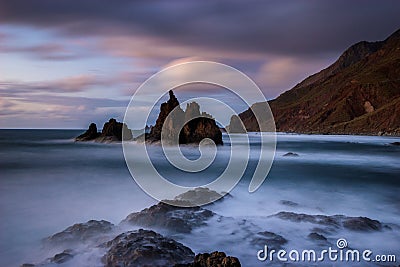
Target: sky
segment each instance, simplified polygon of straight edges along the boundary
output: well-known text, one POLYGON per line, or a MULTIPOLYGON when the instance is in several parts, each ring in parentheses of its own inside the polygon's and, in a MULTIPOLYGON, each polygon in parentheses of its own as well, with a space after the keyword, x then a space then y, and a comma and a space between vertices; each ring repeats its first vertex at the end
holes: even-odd
MULTIPOLYGON (((79 1, 61 0, 0 0, 0 128, 70 128, 85 129, 93 120, 99 127, 112 116, 121 121, 132 95, 142 83, 152 75, 174 63, 195 60, 206 60, 220 62, 236 68, 254 80, 267 99, 273 99, 314 73, 332 64, 344 50, 356 42, 364 40, 371 41, 383 40, 400 27, 398 13, 400 2, 391 0, 383 1, 302 0, 294 1, 200 1, 192 0, 172 1, 84 0, 79 1)), ((176 94, 179 100, 204 95, 229 102, 241 112, 247 108, 231 100, 231 96, 218 90, 210 90, 201 86, 195 90, 178 90, 176 94)))

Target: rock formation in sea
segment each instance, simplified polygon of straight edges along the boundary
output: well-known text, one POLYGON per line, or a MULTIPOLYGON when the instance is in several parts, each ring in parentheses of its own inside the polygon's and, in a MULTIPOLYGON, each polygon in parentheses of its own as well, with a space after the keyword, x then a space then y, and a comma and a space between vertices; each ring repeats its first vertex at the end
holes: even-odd
POLYGON ((229 126, 227 126, 227 132, 232 133, 245 133, 247 132, 246 129, 239 116, 235 115, 232 115, 231 117, 229 126))
POLYGON ((95 123, 91 123, 87 131, 81 135, 75 138, 75 141, 91 141, 107 143, 110 142, 121 142, 124 136, 124 140, 132 140, 132 132, 125 123, 118 122, 113 117, 109 121, 104 124, 101 134, 97 131, 97 127, 95 123))
POLYGON ((150 132, 146 137, 146 141, 151 143, 160 141, 162 137, 169 143, 174 144, 178 142, 181 144, 185 144, 198 143, 206 138, 213 140, 218 145, 223 145, 222 136, 222 132, 211 115, 204 112, 200 113, 200 107, 197 102, 188 103, 185 112, 180 108, 179 103, 172 90, 169 93, 169 100, 166 102, 161 104, 160 111, 155 125, 151 128, 150 132))

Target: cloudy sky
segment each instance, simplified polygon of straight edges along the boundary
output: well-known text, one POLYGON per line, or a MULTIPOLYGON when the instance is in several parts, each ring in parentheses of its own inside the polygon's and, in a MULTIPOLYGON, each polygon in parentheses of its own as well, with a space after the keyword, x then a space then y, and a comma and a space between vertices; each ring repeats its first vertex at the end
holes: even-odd
POLYGON ((121 120, 131 96, 142 82, 161 69, 174 63, 192 59, 217 61, 233 66, 246 74, 256 82, 268 99, 273 98, 292 87, 306 77, 328 66, 350 45, 361 40, 375 41, 384 39, 400 27, 398 16, 400 1, 312 1, 197 1, 193 0, 171 1, 83 0, 79 1, 61 0, 0 0, 0 128, 86 128, 89 122, 94 121, 101 124, 111 116, 121 120))

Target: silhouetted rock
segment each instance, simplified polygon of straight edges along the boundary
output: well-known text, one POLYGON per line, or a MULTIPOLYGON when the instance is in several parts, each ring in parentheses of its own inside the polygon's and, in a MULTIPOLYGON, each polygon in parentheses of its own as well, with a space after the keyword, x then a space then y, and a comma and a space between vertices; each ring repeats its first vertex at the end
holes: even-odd
POLYGON ((227 256, 224 252, 220 252, 216 251, 210 254, 208 253, 197 254, 193 263, 187 264, 178 264, 174 266, 176 267, 239 267, 241 266, 240 262, 237 257, 227 256))
POLYGON ((230 121, 229 125, 227 128, 228 133, 245 133, 247 132, 246 129, 239 116, 235 115, 232 115, 230 121))
POLYGON ((285 238, 280 235, 267 231, 263 231, 265 232, 260 232, 256 234, 254 238, 252 239, 251 243, 259 247, 264 247, 264 245, 268 245, 269 248, 274 249, 279 249, 285 244, 288 242, 285 238))
POLYGON ((296 157, 300 156, 296 153, 292 152, 289 152, 283 155, 285 157, 296 157))
POLYGON ((62 231, 51 236, 45 239, 44 241, 46 245, 56 246, 63 245, 80 244, 80 243, 92 240, 96 240, 100 238, 105 234, 110 233, 114 229, 114 225, 107 221, 103 220, 99 221, 94 220, 90 220, 85 223, 78 223, 71 226, 62 231))
POLYGON ((391 145, 400 146, 400 142, 394 142, 392 143, 391 144, 391 145))
POLYGON ((91 141, 95 139, 100 136, 100 133, 98 133, 97 127, 95 123, 91 123, 87 131, 81 135, 75 138, 75 141, 91 141))
POLYGON ((139 230, 122 233, 104 245, 109 248, 108 252, 103 256, 102 260, 106 267, 124 266, 125 267, 156 266, 173 266, 177 264, 186 264, 192 262, 195 256, 191 249, 172 239, 167 238, 153 231, 139 229, 139 230))
POLYGON ((126 223, 146 227, 159 229, 163 229, 175 232, 187 233, 191 232, 192 229, 206 224, 206 221, 214 215, 212 211, 198 207, 177 207, 161 202, 157 204, 138 212, 133 213, 127 216, 121 223, 126 223))
POLYGON ((200 106, 195 102, 187 104, 186 111, 184 111, 180 108, 179 103, 172 91, 169 91, 169 100, 166 102, 161 104, 160 111, 155 125, 151 128, 150 133, 146 136, 146 141, 150 142, 158 142, 163 138, 167 143, 174 144, 185 144, 198 143, 207 137, 212 140, 218 145, 223 144, 222 139, 222 133, 212 116, 204 112, 200 114, 200 106))
POLYGON ((117 122, 113 117, 109 121, 104 124, 103 128, 101 133, 98 133, 96 124, 91 123, 88 130, 83 134, 74 139, 77 141, 91 141, 108 143, 109 142, 120 142, 124 137, 124 140, 132 140, 132 132, 125 123, 117 122))

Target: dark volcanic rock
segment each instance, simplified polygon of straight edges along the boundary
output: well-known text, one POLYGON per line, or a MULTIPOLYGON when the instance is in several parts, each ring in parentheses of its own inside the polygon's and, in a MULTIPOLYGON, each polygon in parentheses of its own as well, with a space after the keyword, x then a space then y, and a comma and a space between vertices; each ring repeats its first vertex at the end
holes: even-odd
POLYGON ((224 252, 220 252, 216 251, 209 254, 210 253, 205 253, 196 255, 194 262, 189 264, 180 264, 174 266, 176 267, 240 267, 241 265, 237 257, 227 256, 224 252))
POLYGON ((292 152, 289 152, 285 154, 284 153, 283 157, 297 157, 300 156, 296 153, 292 152))
POLYGON ((221 198, 223 196, 215 191, 203 187, 199 187, 192 190, 190 190, 186 192, 175 197, 174 201, 186 201, 191 203, 195 205, 199 203, 210 203, 221 198))
POLYGON ((285 238, 280 235, 267 231, 263 231, 265 232, 260 232, 256 234, 256 236, 252 239, 251 243, 257 246, 262 247, 267 244, 269 248, 275 249, 279 249, 285 244, 288 242, 285 238))
POLYGON ((346 218, 343 222, 343 226, 348 229, 350 230, 357 231, 378 231, 382 229, 382 226, 380 222, 376 220, 373 220, 369 218, 365 217, 348 217, 350 218, 346 218))
POLYGON ((107 142, 121 142, 124 136, 124 140, 132 140, 132 132, 125 123, 117 122, 113 117, 109 121, 104 124, 102 132, 98 134, 96 124, 91 123, 88 130, 83 134, 74 139, 77 141, 86 141, 107 142))
POLYGON ((315 233, 317 232, 313 232, 309 234, 308 237, 310 239, 318 241, 327 241, 327 238, 321 234, 315 233))
POLYGON ((97 127, 95 123, 91 123, 87 131, 81 135, 75 138, 75 141, 90 141, 95 139, 100 136, 100 133, 98 133, 97 127))
POLYGON ((206 224, 206 221, 214 215, 212 211, 198 207, 178 207, 161 202, 157 204, 138 212, 133 213, 127 216, 121 223, 127 223, 145 227, 165 229, 170 231, 184 233, 189 233, 192 229, 206 224))
POLYGON ((50 245, 62 245, 79 244, 91 240, 96 240, 100 238, 104 235, 111 232, 115 226, 110 222, 103 220, 99 221, 91 220, 85 223, 78 223, 71 226, 60 232, 53 235, 49 237, 44 240, 45 244, 50 245))
POLYGON ((199 143, 201 141, 206 138, 213 140, 217 145, 223 144, 222 139, 222 133, 212 116, 204 112, 200 114, 200 107, 195 101, 187 105, 186 111, 182 110, 179 105, 179 102, 171 90, 169 92, 169 100, 166 102, 161 104, 160 111, 155 126, 152 127, 149 134, 145 136, 147 141, 151 143, 160 141, 162 136, 168 143, 175 144, 175 140, 181 144, 199 143))
POLYGON ((322 225, 338 228, 343 227, 350 230, 355 231, 378 231, 382 230, 382 225, 379 221, 375 220, 365 217, 349 217, 342 215, 335 215, 331 216, 321 215, 314 215, 302 214, 290 212, 280 212, 272 216, 277 217, 281 219, 290 221, 295 222, 305 222, 322 225))
POLYGON ((140 230, 123 233, 113 239, 105 244, 109 249, 107 253, 103 256, 102 260, 106 267, 125 266, 123 267, 152 266, 173 266, 177 264, 184 264, 192 262, 194 258, 194 254, 191 249, 185 246, 180 243, 152 231, 140 229, 140 230))
POLYGON ((50 261, 54 263, 60 264, 65 262, 73 258, 73 256, 72 251, 68 250, 66 250, 60 253, 55 255, 54 257, 50 258, 50 261))

